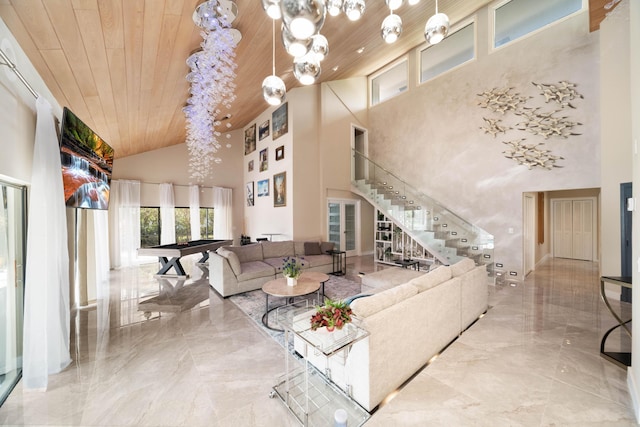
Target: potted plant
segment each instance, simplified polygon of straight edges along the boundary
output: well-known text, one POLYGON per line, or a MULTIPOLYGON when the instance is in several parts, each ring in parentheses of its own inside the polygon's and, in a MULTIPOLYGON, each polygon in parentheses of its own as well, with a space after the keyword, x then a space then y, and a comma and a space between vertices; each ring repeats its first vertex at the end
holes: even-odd
POLYGON ((314 332, 320 328, 326 327, 327 331, 331 332, 335 329, 341 329, 346 324, 352 322, 352 310, 346 302, 341 300, 333 301, 326 298, 324 306, 318 306, 315 314, 311 318, 311 328, 314 332))
POLYGON ((283 275, 287 280, 287 285, 292 286, 297 285, 297 280, 301 273, 302 266, 296 258, 288 257, 284 259, 282 271, 283 275))

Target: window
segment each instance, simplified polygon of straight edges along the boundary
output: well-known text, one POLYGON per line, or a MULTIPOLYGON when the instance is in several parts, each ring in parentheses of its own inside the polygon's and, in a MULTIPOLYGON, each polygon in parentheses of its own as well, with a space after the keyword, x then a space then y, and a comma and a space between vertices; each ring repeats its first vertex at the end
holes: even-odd
POLYGON ((427 47, 420 51, 420 83, 423 83, 476 57, 475 56, 475 27, 473 22, 446 37, 441 43, 427 47))
POLYGON ((141 239, 140 246, 144 248, 160 245, 160 207, 140 207, 140 237, 141 239))
MULTIPOLYGON (((160 232, 161 228, 159 207, 141 207, 140 212, 140 233, 141 239, 140 246, 145 248, 160 245, 160 232)), ((190 212, 189 208, 183 208, 175 207, 175 214, 176 242, 185 242, 191 240, 190 221, 190 212)), ((214 208, 200 208, 200 221, 201 239, 213 239, 214 208)))
POLYGON ((371 105, 376 105, 384 101, 394 97, 406 91, 407 90, 408 70, 407 59, 405 58, 399 62, 394 64, 379 74, 370 79, 371 99, 371 105))
POLYGON ((214 209, 212 208, 200 208, 200 233, 202 239, 213 239, 214 209))
POLYGON ((583 4, 583 0, 512 0, 503 4, 495 9, 494 20, 494 47, 499 47, 552 23, 582 9, 583 4))

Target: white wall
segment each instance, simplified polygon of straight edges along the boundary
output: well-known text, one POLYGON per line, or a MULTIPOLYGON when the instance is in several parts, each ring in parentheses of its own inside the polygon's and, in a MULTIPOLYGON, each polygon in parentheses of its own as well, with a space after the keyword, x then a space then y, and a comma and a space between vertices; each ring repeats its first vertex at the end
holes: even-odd
MULTIPOLYGON (((505 269, 522 276, 522 193, 566 189, 593 188, 600 187, 599 70, 599 49, 597 33, 588 33, 588 13, 584 12, 488 54, 486 50, 489 32, 487 26, 488 12, 486 8, 478 12, 478 56, 476 60, 415 88, 417 66, 410 62, 409 91, 370 109, 369 113, 371 149, 370 154, 377 162, 463 217, 494 235, 495 245, 494 261, 503 264, 505 269), (544 110, 553 108, 545 103, 531 82, 556 83, 562 79, 574 83, 584 99, 575 101, 577 108, 562 111, 573 120, 582 123, 576 130, 582 135, 545 140, 523 131, 510 131, 507 135, 494 138, 480 129, 484 124, 483 117, 494 117, 495 113, 479 107, 480 93, 495 88, 514 87, 513 91, 532 98, 529 105, 541 106, 544 110), (557 163, 563 167, 550 170, 530 169, 504 157, 505 145, 501 142, 522 138, 528 143, 545 143, 544 147, 565 158, 557 163)), ((517 118, 504 119, 518 122, 517 118)))

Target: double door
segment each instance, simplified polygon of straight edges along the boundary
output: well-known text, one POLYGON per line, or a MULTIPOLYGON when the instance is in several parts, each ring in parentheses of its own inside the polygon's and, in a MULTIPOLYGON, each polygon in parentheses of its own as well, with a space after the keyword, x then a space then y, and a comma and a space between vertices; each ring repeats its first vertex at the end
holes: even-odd
POLYGON ((595 203, 593 199, 560 199, 556 200, 552 200, 553 230, 553 257, 567 258, 592 261, 594 260, 594 253, 596 233, 596 218, 595 203))
POLYGON ((344 199, 330 199, 328 202, 328 213, 327 240, 331 242, 335 243, 337 250, 345 251, 347 256, 357 256, 359 251, 358 245, 359 239, 359 201, 344 199))

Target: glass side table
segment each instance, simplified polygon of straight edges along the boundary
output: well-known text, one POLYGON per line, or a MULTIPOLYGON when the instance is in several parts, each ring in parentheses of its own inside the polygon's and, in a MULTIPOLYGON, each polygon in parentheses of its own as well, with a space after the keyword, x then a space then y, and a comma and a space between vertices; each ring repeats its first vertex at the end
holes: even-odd
POLYGON ((310 319, 316 308, 304 308, 278 311, 277 316, 278 322, 285 332, 285 372, 274 387, 269 397, 279 397, 289 410, 303 426, 333 426, 335 410, 342 409, 347 412, 347 426, 360 426, 370 418, 370 414, 350 398, 309 362, 306 353, 309 347, 329 358, 344 352, 348 353, 353 344, 367 337, 369 333, 352 322, 345 325, 342 329, 329 333, 313 332, 310 327, 310 319), (294 335, 305 342, 303 360, 296 359, 291 353, 289 343, 294 335))

